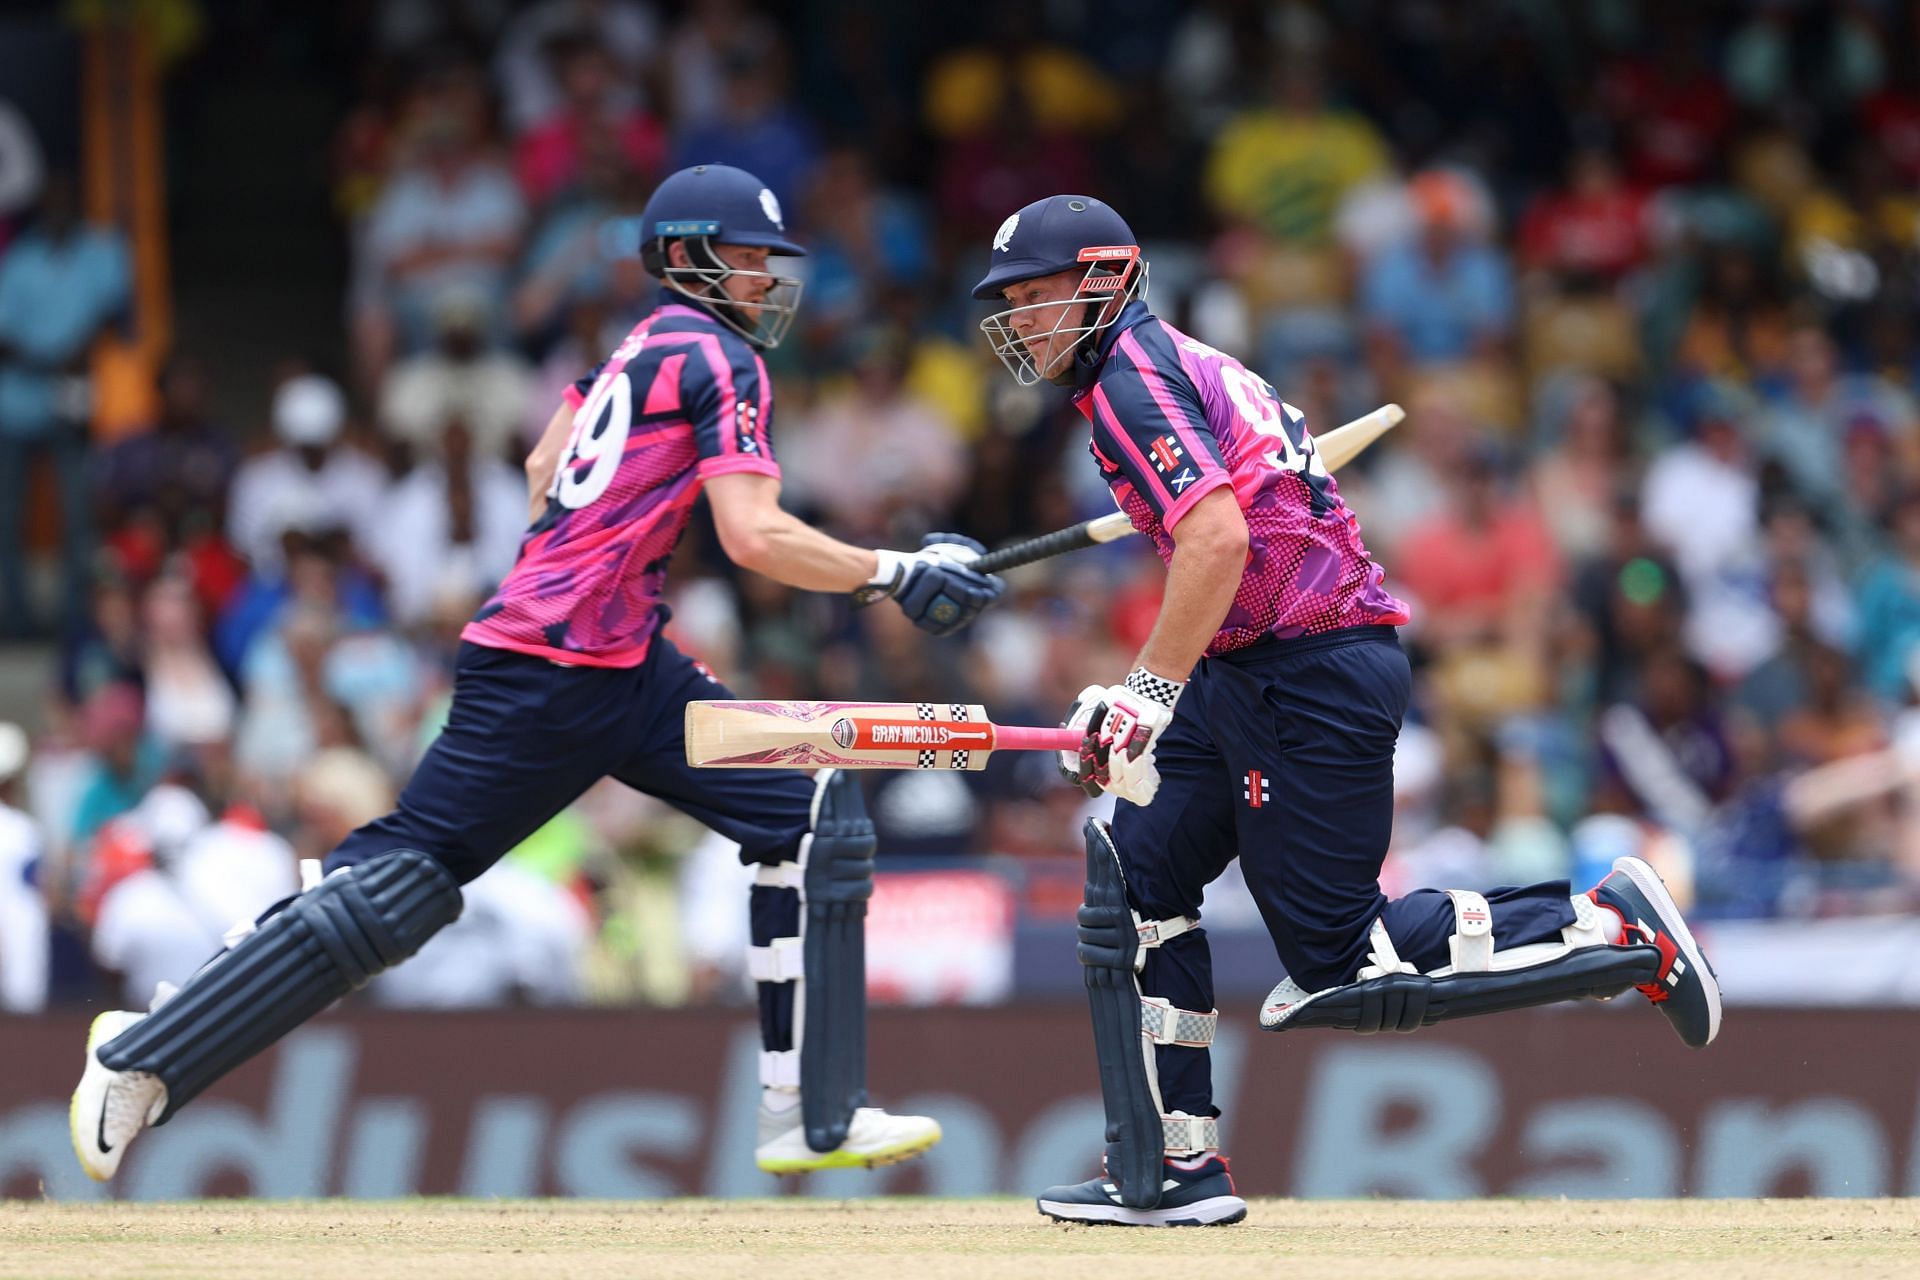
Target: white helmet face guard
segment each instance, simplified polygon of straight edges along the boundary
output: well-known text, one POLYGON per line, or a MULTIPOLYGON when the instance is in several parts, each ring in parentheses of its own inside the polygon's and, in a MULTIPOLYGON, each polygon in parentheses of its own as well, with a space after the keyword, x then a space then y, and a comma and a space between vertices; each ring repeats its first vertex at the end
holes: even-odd
POLYGON ((661 277, 679 291, 708 305, 717 318, 748 342, 767 351, 779 346, 794 322, 803 287, 799 278, 729 266, 715 251, 710 236, 683 237, 690 260, 696 262, 703 256, 708 265, 663 266, 661 277), (732 298, 725 290, 724 282, 733 277, 772 281, 768 293, 757 303, 732 298))
POLYGON ((984 318, 979 325, 997 356, 1020 385, 1033 385, 1057 375, 1087 340, 1108 328, 1129 302, 1147 295, 1148 263, 1139 257, 1138 246, 1085 248, 1079 260, 1090 263, 1072 298, 1015 306, 984 318), (1041 312, 1051 307, 1059 310, 1051 328, 1036 329, 1024 339, 1014 329, 1013 320, 1023 314, 1041 312), (1057 339, 1070 334, 1073 340, 1052 350, 1047 371, 1038 367, 1026 343, 1031 339, 1057 339), (1071 326, 1067 321, 1078 314, 1089 317, 1089 323, 1071 326), (1090 313, 1081 311, 1082 304, 1095 304, 1090 313))

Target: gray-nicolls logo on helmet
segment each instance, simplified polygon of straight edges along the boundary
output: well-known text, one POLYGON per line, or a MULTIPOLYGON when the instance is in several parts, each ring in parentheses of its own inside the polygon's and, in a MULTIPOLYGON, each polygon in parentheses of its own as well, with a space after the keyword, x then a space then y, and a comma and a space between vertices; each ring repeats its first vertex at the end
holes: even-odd
POLYGON ((980 327, 997 355, 1021 385, 1044 381, 1073 386, 1082 366, 1093 366, 1101 357, 1101 337, 1130 302, 1146 297, 1148 265, 1127 223, 1105 203, 1088 196, 1056 195, 1028 205, 1006 218, 993 237, 989 270, 972 291, 977 300, 1004 300, 1012 305, 981 320, 980 327))
POLYGON ((644 268, 671 288, 691 298, 750 343, 765 350, 777 347, 792 326, 802 289, 801 280, 765 269, 772 256, 805 256, 806 251, 787 237, 779 203, 770 189, 755 176, 732 166, 708 163, 681 170, 667 177, 650 197, 641 215, 640 246, 644 268))

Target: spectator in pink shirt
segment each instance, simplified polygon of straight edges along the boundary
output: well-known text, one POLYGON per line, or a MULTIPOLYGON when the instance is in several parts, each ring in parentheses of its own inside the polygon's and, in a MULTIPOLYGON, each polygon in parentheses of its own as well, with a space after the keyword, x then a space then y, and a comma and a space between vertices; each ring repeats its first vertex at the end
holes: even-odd
POLYGON ((666 154, 666 134, 659 121, 637 106, 620 103, 615 95, 616 67, 611 57, 591 39, 579 34, 566 34, 553 39, 547 49, 564 96, 558 110, 525 133, 516 147, 515 168, 523 192, 533 204, 543 204, 567 191, 581 178, 583 155, 590 146, 610 147, 650 187, 659 178, 666 154))

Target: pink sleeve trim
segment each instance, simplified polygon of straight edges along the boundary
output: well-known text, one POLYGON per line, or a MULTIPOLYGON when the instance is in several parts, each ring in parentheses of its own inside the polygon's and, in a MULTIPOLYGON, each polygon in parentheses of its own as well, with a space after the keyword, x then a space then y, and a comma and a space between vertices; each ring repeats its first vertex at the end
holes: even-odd
POLYGON ((1171 534, 1177 524, 1202 497, 1218 488, 1230 485, 1230 476, 1224 471, 1214 469, 1190 487, 1161 517, 1163 528, 1171 534))
POLYGON ((781 474, 778 464, 765 458, 738 453, 703 459, 698 463, 696 474, 702 481, 718 475, 737 473, 759 473, 778 479, 781 474))

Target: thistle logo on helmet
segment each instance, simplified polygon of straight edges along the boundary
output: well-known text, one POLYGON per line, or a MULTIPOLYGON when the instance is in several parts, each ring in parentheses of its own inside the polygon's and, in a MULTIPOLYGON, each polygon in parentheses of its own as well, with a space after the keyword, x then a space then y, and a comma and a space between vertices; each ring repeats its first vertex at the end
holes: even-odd
POLYGON ((996 232, 992 246, 995 251, 1004 252, 1009 250, 1011 240, 1020 221, 1020 214, 1016 211, 1004 221, 996 232))
POLYGON ((853 747, 856 735, 856 729, 851 720, 845 717, 835 720, 830 729, 830 734, 835 743, 844 750, 853 747))
POLYGON ((763 187, 759 194, 759 202, 768 219, 775 225, 776 229, 785 232, 781 208, 777 199, 770 189, 763 187))

